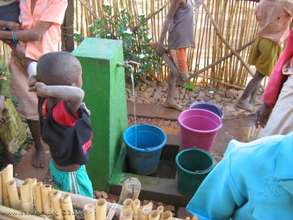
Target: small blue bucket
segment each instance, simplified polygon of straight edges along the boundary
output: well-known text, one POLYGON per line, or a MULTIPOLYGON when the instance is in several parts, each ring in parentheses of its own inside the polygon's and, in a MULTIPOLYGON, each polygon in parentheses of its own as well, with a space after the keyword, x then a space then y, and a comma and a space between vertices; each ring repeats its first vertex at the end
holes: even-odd
POLYGON ((197 102, 193 103, 190 107, 191 109, 195 108, 204 109, 212 112, 216 114, 222 119, 223 119, 224 115, 223 111, 215 104, 207 102, 197 102))
POLYGON ((125 130, 123 135, 123 139, 127 147, 127 156, 129 164, 129 167, 131 171, 137 174, 144 175, 148 175, 153 173, 157 170, 159 163, 162 149, 165 145, 167 141, 167 137, 163 130, 159 127, 148 124, 134 124, 125 130))

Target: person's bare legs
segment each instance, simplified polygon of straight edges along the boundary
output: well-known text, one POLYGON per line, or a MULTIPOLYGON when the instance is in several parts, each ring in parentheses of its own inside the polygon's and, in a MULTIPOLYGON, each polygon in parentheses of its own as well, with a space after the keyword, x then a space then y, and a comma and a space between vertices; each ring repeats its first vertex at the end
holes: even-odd
MULTIPOLYGON (((176 110, 181 111, 184 109, 179 105, 178 105, 175 99, 176 95, 176 84, 179 76, 178 69, 175 62, 171 60, 171 59, 167 53, 166 53, 162 56, 165 61, 170 69, 170 72, 167 79, 168 87, 167 98, 165 104, 166 107, 175 109, 176 110)), ((172 51, 170 51, 171 53, 172 56, 172 51)))
POLYGON ((237 107, 248 111, 252 111, 253 109, 253 105, 250 103, 252 95, 257 91, 261 82, 264 77, 264 75, 257 71, 256 72, 254 76, 250 81, 244 91, 242 95, 237 104, 237 107))
POLYGON ((34 141, 35 145, 35 150, 32 159, 32 166, 36 168, 43 168, 45 164, 45 153, 44 148, 41 142, 41 137, 40 124, 39 120, 27 120, 28 125, 34 141))
POLYGON ((184 109, 179 105, 178 105, 175 99, 176 95, 176 85, 177 79, 178 77, 171 72, 170 73, 168 76, 167 83, 168 81, 168 87, 167 98, 165 104, 166 107, 175 109, 176 110, 181 111, 184 109))

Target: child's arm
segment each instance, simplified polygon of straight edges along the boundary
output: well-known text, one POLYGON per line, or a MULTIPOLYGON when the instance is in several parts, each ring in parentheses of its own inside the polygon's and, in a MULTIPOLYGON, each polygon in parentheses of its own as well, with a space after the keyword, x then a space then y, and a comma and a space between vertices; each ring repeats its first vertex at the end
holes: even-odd
POLYGON ((79 108, 84 96, 84 91, 80 88, 73 86, 62 86, 56 85, 52 86, 43 84, 45 83, 37 82, 35 85, 35 89, 38 96, 55 98, 63 100, 66 102, 73 112, 76 112, 79 108))
POLYGON ((45 32, 49 29, 52 24, 52 22, 46 22, 40 21, 31 29, 25 30, 7 31, 0 31, 0 39, 3 40, 13 40, 13 38, 17 38, 15 39, 18 40, 25 42, 32 41, 37 41, 41 40, 42 37, 45 32))
POLYGON ((169 27, 173 20, 173 18, 177 10, 182 2, 185 2, 182 0, 172 0, 171 5, 162 27, 160 36, 157 49, 157 53, 160 57, 164 53, 164 49, 163 44, 166 37, 167 32, 169 27))

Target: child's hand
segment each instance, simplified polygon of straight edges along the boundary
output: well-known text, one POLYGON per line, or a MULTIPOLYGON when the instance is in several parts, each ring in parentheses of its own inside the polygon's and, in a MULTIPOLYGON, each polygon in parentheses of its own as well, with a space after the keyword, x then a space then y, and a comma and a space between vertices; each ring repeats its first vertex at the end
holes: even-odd
POLYGON ((10 30, 14 31, 15 30, 19 30, 20 28, 20 24, 15 22, 9 21, 6 23, 6 27, 10 30))
POLYGON ((36 82, 35 85, 35 90, 38 96, 44 97, 48 95, 46 90, 47 86, 47 85, 41 82, 36 82))

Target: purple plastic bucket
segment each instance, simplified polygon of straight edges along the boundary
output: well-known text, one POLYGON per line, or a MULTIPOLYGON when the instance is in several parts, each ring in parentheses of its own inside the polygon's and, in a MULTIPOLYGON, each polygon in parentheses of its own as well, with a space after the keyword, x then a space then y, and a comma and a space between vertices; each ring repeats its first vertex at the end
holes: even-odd
POLYGON ((197 102, 193 103, 190 107, 192 109, 196 108, 208 110, 216 114, 222 119, 224 118, 224 114, 220 107, 218 105, 208 102, 197 102))
POLYGON ((180 113, 178 119, 181 129, 181 148, 184 149, 194 147, 200 148, 207 151, 210 151, 217 133, 222 126, 222 121, 220 117, 214 113, 210 111, 202 109, 188 109, 180 113))

